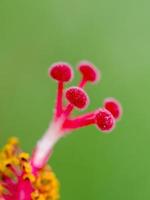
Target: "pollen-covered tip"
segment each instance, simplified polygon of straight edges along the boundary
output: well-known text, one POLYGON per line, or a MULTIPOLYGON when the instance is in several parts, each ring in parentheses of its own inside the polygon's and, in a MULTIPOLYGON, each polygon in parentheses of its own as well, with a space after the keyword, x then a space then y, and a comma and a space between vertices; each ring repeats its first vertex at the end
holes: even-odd
POLYGON ((115 125, 115 121, 114 118, 110 112, 104 108, 103 109, 99 109, 99 110, 96 114, 95 118, 97 127, 102 131, 105 132, 109 132, 113 129, 115 125))
POLYGON ((88 96, 84 90, 79 87, 69 87, 71 88, 67 89, 66 93, 66 97, 69 102, 74 106, 80 109, 84 109, 88 104, 89 100, 88 96))
POLYGON ((98 69, 95 68, 94 65, 88 62, 81 62, 78 67, 79 70, 83 76, 83 79, 87 81, 94 82, 98 81, 100 78, 100 71, 99 73, 98 69))
POLYGON ((65 63, 56 63, 52 65, 49 69, 49 76, 58 81, 67 82, 71 80, 73 76, 73 72, 71 66, 69 64, 65 63))
POLYGON ((120 118, 122 114, 122 108, 119 102, 116 100, 112 98, 109 98, 105 100, 104 103, 104 107, 111 112, 115 119, 118 119, 116 120, 120 119, 120 118))

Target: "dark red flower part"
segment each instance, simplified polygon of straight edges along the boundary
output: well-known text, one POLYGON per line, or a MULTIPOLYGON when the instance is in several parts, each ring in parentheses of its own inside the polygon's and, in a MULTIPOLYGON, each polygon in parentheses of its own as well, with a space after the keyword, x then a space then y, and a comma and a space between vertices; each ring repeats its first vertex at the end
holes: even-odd
POLYGON ((99 109, 99 111, 97 113, 95 117, 95 119, 97 126, 101 131, 106 132, 112 131, 113 127, 114 129, 115 121, 113 115, 107 110, 104 108, 103 109, 99 109))
POLYGON ((104 107, 112 113, 112 114, 116 120, 120 119, 120 118, 122 114, 122 109, 120 103, 116 100, 112 98, 109 98, 105 100, 104 103, 104 107))
POLYGON ((79 87, 69 87, 71 88, 67 89, 66 94, 65 94, 68 101, 74 106, 80 109, 84 109, 87 105, 89 101, 89 100, 88 96, 84 90, 79 87))
POLYGON ((53 79, 58 81, 67 82, 71 80, 73 76, 73 72, 71 66, 69 64, 65 63, 56 63, 52 65, 49 69, 49 76, 53 78, 53 79))
POLYGON ((81 62, 78 67, 78 68, 82 75, 83 76, 82 81, 80 84, 81 88, 84 84, 85 86, 85 84, 87 81, 95 83, 96 82, 100 79, 100 71, 99 73, 98 69, 95 68, 94 65, 88 62, 81 62))

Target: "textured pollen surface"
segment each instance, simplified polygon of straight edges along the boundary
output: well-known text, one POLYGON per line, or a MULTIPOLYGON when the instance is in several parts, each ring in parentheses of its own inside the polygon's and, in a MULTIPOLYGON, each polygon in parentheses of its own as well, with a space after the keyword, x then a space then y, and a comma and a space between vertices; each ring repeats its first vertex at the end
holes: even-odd
POLYGON ((84 90, 78 87, 73 87, 69 88, 66 92, 66 97, 69 102, 76 107, 80 109, 82 109, 86 107, 88 103, 88 97, 84 90))
POLYGON ((121 116, 122 111, 120 103, 116 100, 114 99, 106 99, 104 103, 104 107, 111 112, 115 119, 119 119, 121 116))
POLYGON ((78 67, 80 72, 81 72, 85 80, 93 82, 97 81, 99 79, 99 75, 98 72, 92 64, 88 63, 80 63, 79 67, 78 67))
POLYGON ((22 199, 30 200, 58 200, 59 198, 58 185, 59 185, 57 180, 54 174, 51 169, 47 166, 41 169, 37 175, 35 176, 32 172, 32 167, 30 163, 29 156, 27 153, 22 152, 19 146, 18 142, 16 138, 13 138, 9 140, 9 141, 4 147, 0 154, 0 199, 7 200, 18 200, 23 198, 19 195, 21 190, 23 190, 24 194, 24 198, 22 199))
POLYGON ((114 126, 114 119, 111 113, 105 109, 100 109, 96 115, 96 123, 98 127, 101 131, 111 131, 114 126))
POLYGON ((54 79, 58 81, 66 82, 70 81, 70 80, 72 77, 72 70, 70 66, 68 64, 64 63, 57 63, 55 64, 51 67, 49 71, 49 75, 54 79))

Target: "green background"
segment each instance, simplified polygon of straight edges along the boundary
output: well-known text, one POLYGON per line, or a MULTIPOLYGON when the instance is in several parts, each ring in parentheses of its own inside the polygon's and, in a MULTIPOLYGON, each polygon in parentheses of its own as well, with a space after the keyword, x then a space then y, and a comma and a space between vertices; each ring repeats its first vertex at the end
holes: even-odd
MULTIPOLYGON (((94 127, 85 128, 74 132, 73 134, 62 140, 57 144, 52 158, 50 162, 61 183, 61 200, 145 200, 150 199, 150 117, 149 107, 150 97, 149 91, 150 57, 150 11, 149 13, 150 4, 149 0, 79 0, 0 0, 0 142, 1 146, 6 142, 8 137, 15 135, 20 137, 22 148, 30 153, 37 140, 46 129, 52 114, 55 99, 56 83, 48 79, 47 72, 48 68, 53 62, 60 61, 65 61, 71 63, 75 67, 80 60, 86 59, 94 63, 101 71, 102 75, 102 79, 100 84, 94 86, 89 84, 86 88, 91 99, 91 103, 88 110, 101 106, 104 98, 114 96, 122 102, 124 113, 122 120, 118 123, 116 128, 111 135, 102 134, 94 127)), ((79 74, 75 72, 75 78, 72 83, 73 85, 77 83, 79 79, 79 74)))

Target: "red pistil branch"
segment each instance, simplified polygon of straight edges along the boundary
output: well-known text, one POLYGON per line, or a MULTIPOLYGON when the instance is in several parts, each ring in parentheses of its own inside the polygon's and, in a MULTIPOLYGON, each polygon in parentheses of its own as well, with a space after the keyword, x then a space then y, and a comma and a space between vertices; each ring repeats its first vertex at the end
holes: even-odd
POLYGON ((64 95, 64 83, 68 82, 72 79, 73 75, 72 69, 70 65, 65 63, 56 63, 51 66, 49 70, 49 76, 53 78, 58 84, 58 88, 56 102, 54 117, 54 121, 53 121, 43 137, 38 143, 34 151, 31 161, 33 168, 37 170, 43 167, 46 163, 52 152, 54 146, 56 142, 70 131, 83 127, 91 125, 95 125, 100 131, 105 132, 111 132, 114 127, 117 120, 121 117, 122 111, 121 106, 118 101, 112 98, 107 98, 104 102, 103 108, 98 108, 98 109, 86 114, 72 118, 70 116, 73 110, 76 108, 80 110, 84 109, 88 106, 89 102, 89 98, 87 94, 83 88, 89 82, 93 83, 97 82, 100 78, 100 72, 91 63, 87 62, 81 62, 78 67, 82 77, 80 82, 78 86, 71 87, 66 90, 64 95), (65 107, 63 104, 63 96, 69 102, 65 107))
POLYGON ((68 129, 70 130, 79 128, 94 124, 95 124, 95 112, 92 112, 81 116, 75 117, 77 118, 69 119, 65 120, 64 125, 63 123, 63 128, 67 130, 68 129))
POLYGON ((81 110, 84 109, 85 109, 85 106, 86 108, 89 101, 88 96, 84 90, 78 87, 69 87, 71 88, 67 89, 65 96, 69 103, 66 107, 65 111, 64 112, 65 117, 67 118, 72 111, 75 107, 81 110))
POLYGON ((62 102, 63 90, 63 83, 61 80, 58 84, 58 88, 57 92, 58 90, 57 96, 56 107, 55 111, 56 109, 55 116, 57 118, 61 115, 63 106, 62 102))
POLYGON ((83 88, 87 83, 88 82, 95 83, 100 80, 100 72, 95 68, 93 64, 86 61, 85 62, 81 62, 78 67, 78 69, 80 72, 82 76, 81 80, 79 84, 79 87, 83 88))
POLYGON ((64 84, 65 82, 69 82, 72 78, 73 74, 71 67, 70 68, 69 64, 65 63, 56 63, 52 65, 49 70, 49 76, 51 77, 58 82, 57 96, 56 100, 55 113, 55 119, 59 118, 62 113, 63 109, 63 104, 62 100, 63 96, 63 90, 64 84))

